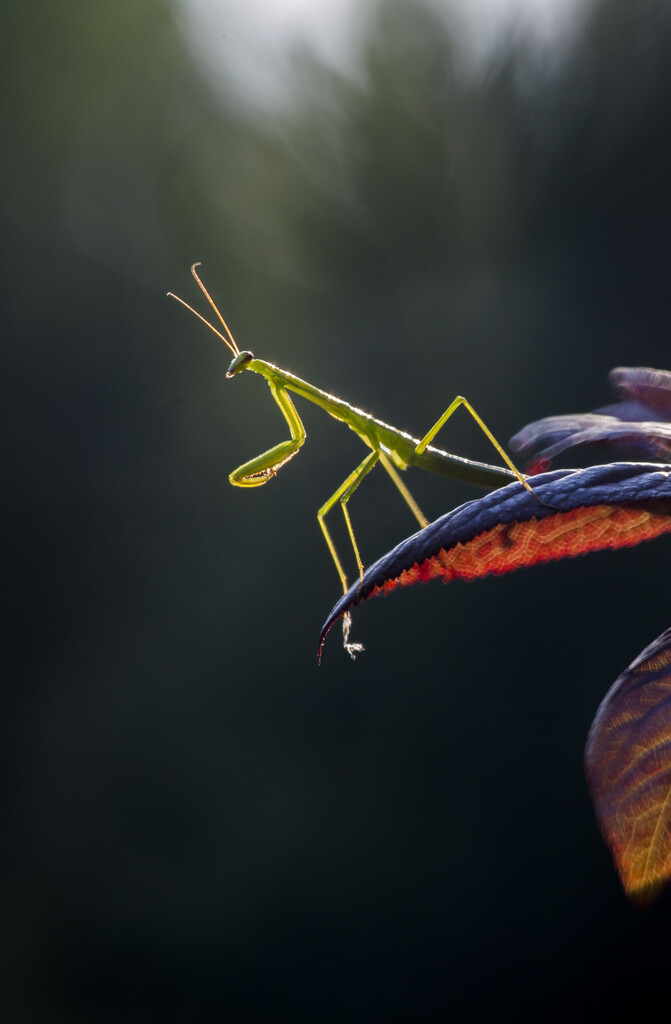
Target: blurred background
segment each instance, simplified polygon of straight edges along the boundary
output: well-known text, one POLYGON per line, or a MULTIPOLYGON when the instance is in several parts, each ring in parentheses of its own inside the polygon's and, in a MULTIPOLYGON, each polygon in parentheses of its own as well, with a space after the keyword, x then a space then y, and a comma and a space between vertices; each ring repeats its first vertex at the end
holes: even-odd
MULTIPOLYGON (((265 489, 231 489, 228 472, 288 434, 263 380, 250 374, 225 381, 230 354, 196 319, 165 297, 169 289, 204 309, 188 269, 195 259, 241 346, 419 436, 459 393, 467 395, 502 442, 532 418, 594 408, 610 400, 605 374, 616 364, 670 367, 671 15, 656 0, 532 3, 383 0, 318 4, 168 0, 61 3, 7 5, 2 12, 2 278, 5 624, 0 919, 3 1021, 295 1020, 565 1019, 587 1009, 594 1020, 641 1019, 668 1001, 671 899, 639 915, 628 906, 593 818, 582 769, 583 742, 599 702, 622 669, 669 624, 667 542, 475 583, 410 589, 356 611, 353 637, 368 649, 352 664, 334 630, 317 667, 316 638, 340 586, 316 522, 316 510, 364 455, 354 434, 298 400, 309 437, 300 455, 265 489)), ((349 505, 364 561, 371 562, 416 527, 384 473, 375 472, 349 505)), ((405 479, 430 519, 479 492, 416 472, 405 479)), ((440 434, 440 447, 492 462, 496 458, 464 413, 440 434)), ((353 570, 337 513, 333 532, 353 570)))

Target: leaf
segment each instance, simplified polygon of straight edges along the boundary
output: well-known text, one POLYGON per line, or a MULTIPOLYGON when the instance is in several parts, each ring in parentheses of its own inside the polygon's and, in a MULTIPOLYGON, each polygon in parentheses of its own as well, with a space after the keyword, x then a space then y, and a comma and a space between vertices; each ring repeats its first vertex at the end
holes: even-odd
POLYGON ((583 445, 602 445, 636 452, 639 456, 666 459, 671 456, 671 423, 662 421, 671 421, 671 373, 649 368, 630 368, 620 367, 611 371, 609 378, 614 390, 625 400, 590 413, 547 417, 529 424, 511 438, 510 447, 527 460, 537 446, 544 445, 530 462, 527 468, 531 474, 548 468, 554 458, 566 449, 583 445))
POLYGON ((601 704, 590 730, 585 753, 586 774, 602 835, 612 854, 626 894, 638 905, 647 905, 671 877, 671 628, 667 630, 647 647, 615 682, 601 704))
MULTIPOLYGON (((612 370, 609 375, 611 385, 618 396, 640 404, 655 415, 644 414, 641 419, 658 419, 671 421, 671 372, 642 367, 637 368, 619 367, 612 370)), ((626 406, 627 402, 621 402, 622 406, 626 406)))
POLYGON ((510 448, 526 459, 538 444, 545 445, 527 465, 527 472, 533 474, 540 469, 546 469, 557 456, 567 449, 584 445, 602 445, 634 451, 641 455, 654 458, 667 458, 671 456, 671 424, 652 421, 633 422, 613 416, 594 413, 586 413, 579 415, 549 417, 527 425, 510 440, 510 448))
POLYGON ((492 573, 498 574, 564 557, 572 557, 592 551, 628 547, 671 531, 671 466, 646 463, 614 463, 577 470, 555 470, 533 478, 533 495, 516 482, 460 506, 400 543, 366 570, 362 582, 357 581, 332 609, 321 631, 319 653, 327 633, 340 616, 373 595, 390 593, 395 587, 438 579, 448 582, 453 579, 473 580, 492 573))

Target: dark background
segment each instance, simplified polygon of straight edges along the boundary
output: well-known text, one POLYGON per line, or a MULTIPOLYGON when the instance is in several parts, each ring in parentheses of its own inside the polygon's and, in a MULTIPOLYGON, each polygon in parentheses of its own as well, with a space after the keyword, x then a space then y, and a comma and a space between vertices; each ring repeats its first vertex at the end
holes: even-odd
MULTIPOLYGON (((368 650, 352 664, 333 632, 317 668, 317 633, 340 588, 316 522, 316 510, 364 454, 353 433, 301 402, 309 438, 302 452, 269 486, 252 492, 230 488, 227 473, 287 434, 260 378, 224 379, 231 354, 164 294, 170 288, 203 308, 187 270, 195 259, 243 347, 414 433, 422 434, 458 392, 467 395, 502 441, 539 415, 590 409, 608 401, 606 372, 616 364, 670 367, 671 18, 666 4, 620 0, 599 3, 565 54, 531 51, 513 35, 477 73, 464 74, 458 40, 417 0, 381 2, 359 33, 359 75, 349 82, 305 51, 294 54, 295 103, 265 113, 245 103, 239 84, 222 95, 186 48, 173 7, 162 0, 61 3, 5 5, 0 15, 3 152, 0 203, 4 255, 2 276, 5 646, 2 693, 1 1008, 4 1021, 291 1020, 572 1019, 642 1019, 668 1003, 671 921, 668 897, 642 915, 629 908, 597 830, 583 777, 582 748, 597 705, 620 671, 669 624, 667 541, 473 584, 416 588, 364 605, 354 616, 354 635, 368 650)), ((368 563, 416 527, 383 473, 374 473, 350 503, 363 558, 368 563)), ((478 493, 474 490, 414 472, 406 480, 430 519, 478 493)), ((495 457, 464 414, 439 437, 443 447, 490 461, 495 457)), ((345 554, 346 540, 336 514, 332 526, 345 554)))

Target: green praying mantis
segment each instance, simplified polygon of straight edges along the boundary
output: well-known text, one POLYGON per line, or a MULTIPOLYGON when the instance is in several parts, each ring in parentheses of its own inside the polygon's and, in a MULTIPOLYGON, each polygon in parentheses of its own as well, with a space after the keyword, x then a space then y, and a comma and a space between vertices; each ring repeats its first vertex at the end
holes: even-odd
MULTIPOLYGON (((235 469, 228 478, 233 486, 252 487, 266 484, 296 454, 306 439, 306 431, 288 392, 292 392, 317 405, 355 432, 370 451, 318 510, 317 518, 345 593, 348 589, 347 577, 326 522, 327 515, 336 504, 340 504, 361 580, 364 568, 347 506, 355 490, 378 462, 382 465, 422 528, 429 523, 397 471, 415 467, 492 489, 517 479, 530 493, 534 493, 523 474, 518 470, 482 419, 465 397, 457 396, 421 439, 417 439, 266 361, 257 358, 249 351, 240 351, 226 322, 199 276, 196 263, 190 268, 193 276, 223 328, 223 333, 175 293, 168 293, 211 329, 230 350, 234 357, 226 374, 231 379, 243 371, 252 371, 266 378, 272 395, 289 427, 290 437, 235 469), (460 405, 464 406, 492 444, 508 468, 498 467, 451 454, 431 446, 431 442, 460 405)), ((343 644, 353 659, 364 645, 349 641, 351 621, 347 613, 343 618, 343 644)))

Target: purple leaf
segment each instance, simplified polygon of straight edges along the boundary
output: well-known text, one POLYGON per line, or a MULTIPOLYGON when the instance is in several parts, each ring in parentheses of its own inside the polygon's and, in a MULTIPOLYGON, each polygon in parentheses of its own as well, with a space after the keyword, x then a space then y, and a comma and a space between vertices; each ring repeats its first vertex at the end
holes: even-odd
POLYGON ((532 473, 547 469, 557 455, 569 448, 587 444, 605 445, 636 452, 639 457, 667 459, 671 456, 671 423, 661 421, 671 421, 671 373, 647 368, 616 368, 610 372, 610 380, 615 392, 626 400, 589 413, 547 417, 526 426, 511 439, 510 447, 527 459, 538 445, 545 445, 530 462, 528 469, 532 473))
POLYGON ((527 469, 533 473, 536 467, 547 468, 555 457, 567 449, 588 444, 608 446, 636 451, 644 456, 663 459, 671 457, 671 424, 654 421, 634 422, 620 419, 614 416, 595 413, 587 414, 549 417, 528 425, 511 438, 510 447, 526 459, 536 446, 543 443, 548 445, 538 452, 527 469))
POLYGON ((658 419, 671 421, 671 372, 643 367, 634 368, 628 367, 616 367, 609 373, 609 380, 614 391, 619 397, 639 403, 655 415, 640 416, 643 419, 658 419))
POLYGON ((473 580, 491 573, 498 574, 559 558, 571 557, 593 551, 631 546, 671 531, 671 466, 643 463, 614 463, 577 470, 556 470, 533 478, 534 496, 516 482, 463 505, 408 538, 368 568, 361 583, 357 582, 335 605, 322 628, 319 651, 331 626, 346 612, 369 597, 391 591, 396 587, 438 578, 446 582, 453 579, 473 580))

